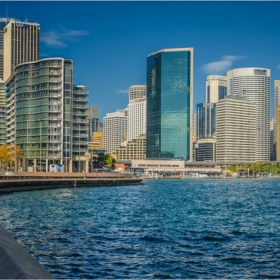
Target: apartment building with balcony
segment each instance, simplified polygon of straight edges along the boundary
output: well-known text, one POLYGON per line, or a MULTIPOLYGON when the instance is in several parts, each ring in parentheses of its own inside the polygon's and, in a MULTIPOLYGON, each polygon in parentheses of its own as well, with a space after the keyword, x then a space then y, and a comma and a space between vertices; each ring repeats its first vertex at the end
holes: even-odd
POLYGON ((78 92, 82 86, 75 87, 73 84, 73 61, 61 58, 49 58, 32 62, 24 63, 16 66, 14 74, 9 78, 5 84, 6 88, 6 114, 7 136, 7 143, 12 143, 16 142, 24 152, 25 158, 21 164, 32 170, 44 170, 48 171, 48 165, 55 163, 63 164, 66 166, 65 171, 72 171, 77 152, 76 149, 79 149, 80 155, 85 152, 82 140, 82 136, 83 126, 86 122, 86 115, 82 113, 85 112, 87 100, 84 98, 88 94, 78 92), (82 108, 78 107, 82 104, 82 108))
POLYGON ((0 78, 0 145, 6 143, 6 107, 6 103, 5 90, 4 83, 0 78))

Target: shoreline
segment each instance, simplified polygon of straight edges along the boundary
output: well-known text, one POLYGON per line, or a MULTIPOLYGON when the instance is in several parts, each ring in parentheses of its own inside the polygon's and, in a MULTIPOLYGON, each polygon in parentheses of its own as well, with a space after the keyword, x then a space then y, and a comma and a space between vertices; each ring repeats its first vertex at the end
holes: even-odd
POLYGON ((59 188, 91 187, 114 186, 136 185, 141 183, 144 180, 141 178, 133 178, 121 173, 93 173, 79 173, 75 174, 71 173, 44 173, 40 172, 36 173, 20 172, 14 172, 15 175, 3 176, 0 177, 0 194, 5 194, 14 192, 25 191, 39 190, 59 188))

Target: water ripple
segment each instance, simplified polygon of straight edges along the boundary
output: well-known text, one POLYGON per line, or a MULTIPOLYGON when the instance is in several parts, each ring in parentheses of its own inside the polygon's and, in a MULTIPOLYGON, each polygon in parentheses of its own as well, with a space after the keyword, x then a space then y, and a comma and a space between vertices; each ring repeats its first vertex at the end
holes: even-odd
POLYGON ((83 279, 102 278, 153 278, 157 279, 216 278, 252 278, 257 279, 280 278, 280 214, 280 187, 279 180, 149 180, 138 186, 61 189, 15 193, 0 196, 0 223, 39 261, 57 278, 79 278, 83 279))

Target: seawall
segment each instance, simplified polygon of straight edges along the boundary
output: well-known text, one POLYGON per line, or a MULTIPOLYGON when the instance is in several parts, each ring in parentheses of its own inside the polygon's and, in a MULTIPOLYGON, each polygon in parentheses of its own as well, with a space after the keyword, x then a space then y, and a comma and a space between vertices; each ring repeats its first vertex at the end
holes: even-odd
POLYGON ((50 273, 29 254, 4 228, 0 225, 0 279, 55 279, 50 273))
POLYGON ((136 178, 132 178, 124 174, 110 173, 94 173, 89 174, 79 173, 43 173, 15 172, 15 176, 0 176, 0 194, 2 194, 20 191, 41 190, 45 189, 64 188, 85 187, 116 186, 123 185, 140 184, 143 179, 136 178))

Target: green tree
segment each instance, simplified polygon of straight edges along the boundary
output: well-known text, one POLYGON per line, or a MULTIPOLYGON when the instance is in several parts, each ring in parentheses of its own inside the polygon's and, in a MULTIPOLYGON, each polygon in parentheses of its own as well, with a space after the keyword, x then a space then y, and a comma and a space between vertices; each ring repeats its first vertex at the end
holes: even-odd
POLYGON ((93 159, 94 164, 97 164, 101 167, 105 166, 104 165, 105 158, 105 154, 103 153, 99 153, 97 157, 93 159))
POLYGON ((115 165, 116 161, 112 155, 108 153, 108 154, 105 155, 104 166, 109 167, 107 168, 111 168, 115 165))
POLYGON ((227 167, 227 171, 228 170, 235 172, 236 172, 236 166, 234 165, 230 165, 227 167))

